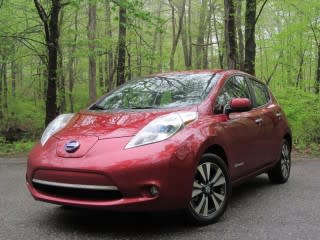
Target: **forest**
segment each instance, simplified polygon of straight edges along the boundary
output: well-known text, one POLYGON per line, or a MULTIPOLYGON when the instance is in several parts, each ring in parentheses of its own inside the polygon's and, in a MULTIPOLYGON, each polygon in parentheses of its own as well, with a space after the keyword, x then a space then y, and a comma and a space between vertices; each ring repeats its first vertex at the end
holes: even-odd
POLYGON ((60 113, 75 112, 83 109, 102 95, 123 83, 140 76, 177 70, 204 69, 239 69, 254 75, 269 86, 284 109, 292 128, 295 148, 307 152, 320 152, 320 0, 123 0, 0 0, 0 155, 27 151, 40 136, 45 126, 60 113))

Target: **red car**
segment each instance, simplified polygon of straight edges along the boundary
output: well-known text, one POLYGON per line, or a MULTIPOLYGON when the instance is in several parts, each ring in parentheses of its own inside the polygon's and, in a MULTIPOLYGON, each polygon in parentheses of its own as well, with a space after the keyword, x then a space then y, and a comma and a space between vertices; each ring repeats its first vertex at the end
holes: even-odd
POLYGON ((209 70, 167 73, 155 75, 126 83, 103 97, 87 109, 75 114, 62 114, 49 124, 42 136, 41 140, 29 154, 26 178, 28 187, 33 197, 37 200, 64 205, 89 208, 99 208, 126 211, 154 211, 176 209, 183 209, 191 221, 197 224, 207 224, 217 220, 225 211, 230 195, 232 186, 262 173, 268 173, 270 180, 276 183, 284 183, 289 179, 291 163, 290 156, 292 144, 291 132, 284 113, 265 84, 259 81, 254 77, 239 71, 209 70))

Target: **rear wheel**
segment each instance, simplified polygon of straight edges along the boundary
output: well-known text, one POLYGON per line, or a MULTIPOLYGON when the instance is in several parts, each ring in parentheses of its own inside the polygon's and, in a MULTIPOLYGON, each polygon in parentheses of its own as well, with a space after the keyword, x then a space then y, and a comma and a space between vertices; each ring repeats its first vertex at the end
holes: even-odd
POLYGON ((218 220, 218 219, 224 212, 226 208, 229 198, 230 194, 230 181, 225 162, 221 158, 216 155, 212 154, 204 154, 197 168, 196 173, 193 184, 192 196, 190 201, 186 210, 187 216, 191 223, 199 225, 203 225, 211 223, 218 220))
POLYGON ((275 165, 275 167, 268 172, 268 175, 271 182, 276 183, 286 183, 290 175, 291 165, 291 149, 289 144, 287 140, 284 139, 282 144, 279 162, 275 165))

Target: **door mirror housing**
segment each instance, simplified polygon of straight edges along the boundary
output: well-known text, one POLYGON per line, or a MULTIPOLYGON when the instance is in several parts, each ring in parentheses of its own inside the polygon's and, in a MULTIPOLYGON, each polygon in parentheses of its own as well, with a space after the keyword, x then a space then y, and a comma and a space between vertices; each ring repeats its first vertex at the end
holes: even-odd
POLYGON ((252 104, 250 100, 251 99, 245 98, 233 98, 230 102, 228 112, 243 112, 248 111, 252 109, 252 104))

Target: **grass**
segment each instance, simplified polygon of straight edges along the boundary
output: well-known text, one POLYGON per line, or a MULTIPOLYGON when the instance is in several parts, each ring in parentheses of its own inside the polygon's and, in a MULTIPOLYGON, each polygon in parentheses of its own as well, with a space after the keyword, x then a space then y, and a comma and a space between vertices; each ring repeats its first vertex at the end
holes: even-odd
POLYGON ((0 157, 5 157, 15 155, 27 155, 27 153, 31 150, 35 143, 35 141, 25 140, 19 141, 12 143, 6 143, 2 140, 4 139, 0 139, 0 157))

